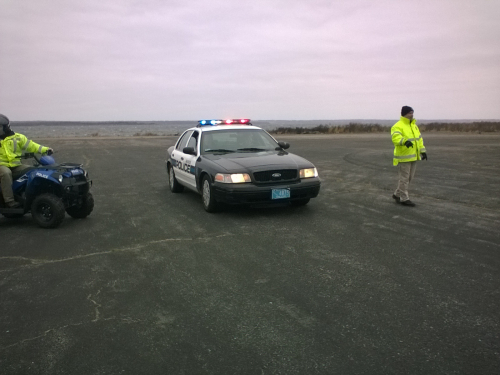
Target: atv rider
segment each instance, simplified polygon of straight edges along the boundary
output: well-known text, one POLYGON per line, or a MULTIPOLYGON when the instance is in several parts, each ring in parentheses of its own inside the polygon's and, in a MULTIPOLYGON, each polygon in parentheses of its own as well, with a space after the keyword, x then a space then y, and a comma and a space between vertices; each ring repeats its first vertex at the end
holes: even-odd
POLYGON ((12 208, 20 207, 20 204, 14 200, 14 196, 12 188, 12 172, 16 173, 31 167, 22 164, 20 159, 23 152, 44 154, 48 152, 49 154, 53 152, 51 148, 40 145, 32 141, 28 140, 26 136, 14 132, 10 127, 10 120, 5 116, 0 113, 0 185, 4 200, 7 207, 12 208))

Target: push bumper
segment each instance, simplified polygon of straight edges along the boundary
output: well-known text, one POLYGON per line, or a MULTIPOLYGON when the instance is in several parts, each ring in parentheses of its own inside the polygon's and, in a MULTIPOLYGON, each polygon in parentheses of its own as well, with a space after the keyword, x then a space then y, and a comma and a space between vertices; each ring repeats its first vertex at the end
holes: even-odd
POLYGON ((62 199, 66 208, 77 205, 81 204, 83 197, 88 194, 92 185, 92 180, 87 180, 86 181, 72 182, 68 183, 70 181, 63 181, 67 183, 62 184, 62 199))
POLYGON ((69 197, 78 196, 84 195, 88 193, 92 184, 92 180, 87 180, 89 181, 74 182, 70 183, 64 183, 62 184, 63 192, 64 195, 69 197))
POLYGON ((265 203, 281 203, 289 201, 314 198, 319 194, 321 182, 318 178, 310 178, 312 179, 302 180, 295 183, 273 185, 237 184, 230 184, 214 183, 212 188, 217 201, 229 204, 242 204, 265 203), (290 189, 290 198, 280 199, 272 199, 272 193, 273 189, 290 189))

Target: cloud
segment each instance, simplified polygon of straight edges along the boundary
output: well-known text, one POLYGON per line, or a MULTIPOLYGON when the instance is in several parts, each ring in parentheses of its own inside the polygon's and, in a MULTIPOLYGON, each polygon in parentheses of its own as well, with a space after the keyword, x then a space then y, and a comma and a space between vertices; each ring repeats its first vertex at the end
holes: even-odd
POLYGON ((392 118, 403 103, 419 107, 425 118, 499 118, 498 102, 500 82, 499 72, 500 50, 495 40, 500 30, 498 23, 500 4, 483 0, 475 2, 446 0, 438 2, 426 0, 417 2, 385 1, 226 1, 92 1, 70 2, 59 0, 29 3, 7 0, 0 5, 5 21, 0 26, 0 110, 17 119, 72 120, 115 120, 192 119, 225 114, 263 119, 370 118, 392 118))

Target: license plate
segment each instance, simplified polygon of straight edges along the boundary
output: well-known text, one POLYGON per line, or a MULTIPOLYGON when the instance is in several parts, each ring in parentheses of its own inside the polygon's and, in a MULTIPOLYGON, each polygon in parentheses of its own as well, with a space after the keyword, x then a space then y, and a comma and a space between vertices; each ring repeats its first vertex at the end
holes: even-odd
POLYGON ((290 198, 290 189, 272 189, 272 199, 283 199, 290 198))

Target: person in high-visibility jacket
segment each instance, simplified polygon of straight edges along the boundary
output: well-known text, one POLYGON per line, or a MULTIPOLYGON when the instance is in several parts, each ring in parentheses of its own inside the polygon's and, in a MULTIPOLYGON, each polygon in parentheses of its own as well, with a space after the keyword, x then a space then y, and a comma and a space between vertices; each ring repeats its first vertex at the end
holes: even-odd
POLYGON ((397 188, 392 197, 399 203, 406 206, 416 206, 409 198, 408 189, 409 184, 414 177, 416 168, 416 161, 423 160, 427 160, 427 155, 423 140, 414 118, 413 119, 414 110, 408 106, 403 106, 401 112, 400 120, 392 126, 391 131, 392 141, 395 147, 393 161, 393 165, 399 167, 399 179, 397 188))
POLYGON ((21 163, 21 155, 26 152, 31 153, 38 153, 42 154, 53 151, 51 148, 40 145, 32 141, 28 140, 26 136, 12 131, 9 119, 4 115, 0 114, 0 186, 6 207, 12 208, 19 207, 19 203, 15 201, 12 186, 12 172, 20 172, 30 167, 21 163))

